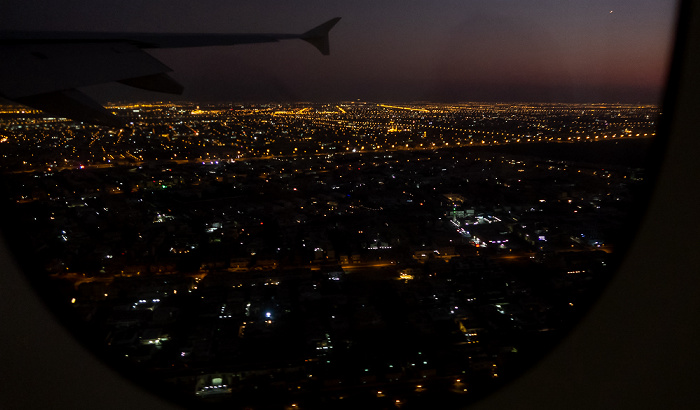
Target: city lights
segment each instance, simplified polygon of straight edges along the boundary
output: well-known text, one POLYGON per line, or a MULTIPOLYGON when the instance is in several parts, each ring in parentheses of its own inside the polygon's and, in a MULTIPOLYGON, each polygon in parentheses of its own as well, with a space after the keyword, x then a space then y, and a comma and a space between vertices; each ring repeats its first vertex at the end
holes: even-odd
POLYGON ((35 260, 79 319, 91 324, 107 353, 151 371, 154 376, 205 400, 231 402, 239 394, 279 397, 279 408, 306 408, 305 399, 318 396, 329 402, 368 396, 385 406, 410 407, 412 400, 443 394, 469 401, 482 385, 508 379, 520 371, 517 364, 538 343, 564 329, 586 304, 582 296, 596 291, 611 274, 609 258, 635 191, 644 180, 644 170, 630 157, 641 156, 655 129, 658 106, 613 104, 460 103, 382 104, 355 101, 330 104, 130 104, 109 107, 132 124, 121 131, 14 112, 0 119, 4 177, 21 231, 14 234, 41 250, 35 260))

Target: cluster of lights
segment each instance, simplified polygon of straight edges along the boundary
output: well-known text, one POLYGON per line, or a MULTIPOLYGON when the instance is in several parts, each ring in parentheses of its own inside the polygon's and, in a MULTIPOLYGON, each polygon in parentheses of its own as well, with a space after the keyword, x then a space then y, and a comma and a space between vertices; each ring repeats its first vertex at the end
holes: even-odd
POLYGON ((383 250, 392 249, 392 247, 387 245, 385 246, 379 246, 375 244, 371 245, 372 246, 367 247, 367 250, 383 250))
POLYGON ((399 278, 400 280, 404 280, 408 281, 409 280, 413 280, 415 276, 407 273, 400 273, 399 278))
MULTIPOLYGON (((141 299, 135 302, 132 306, 133 309, 137 309, 140 305, 151 304, 155 305, 156 304, 160 302, 161 300, 157 298, 155 298, 150 300, 145 299, 141 299)), ((152 305, 149 309, 150 309, 154 308, 153 307, 152 305)), ((107 296, 106 293, 105 296, 107 296)))
POLYGON ((219 319, 233 318, 231 314, 226 314, 225 309, 226 311, 226 306, 224 303, 220 309, 219 319))

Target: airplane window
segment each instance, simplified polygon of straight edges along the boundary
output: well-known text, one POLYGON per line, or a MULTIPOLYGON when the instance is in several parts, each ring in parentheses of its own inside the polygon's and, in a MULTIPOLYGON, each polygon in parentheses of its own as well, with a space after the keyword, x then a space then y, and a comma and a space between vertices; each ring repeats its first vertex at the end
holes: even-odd
POLYGON ((522 374, 560 342, 587 312, 615 272, 634 233, 652 181, 662 98, 671 54, 676 5, 667 1, 455 2, 439 5, 425 1, 313 5, 309 10, 277 0, 254 5, 129 3, 96 9, 13 6, 0 19, 1 72, 0 150, 5 209, 3 231, 21 268, 58 319, 105 362, 139 384, 187 407, 272 408, 429 408, 437 401, 451 409, 475 402, 522 374))

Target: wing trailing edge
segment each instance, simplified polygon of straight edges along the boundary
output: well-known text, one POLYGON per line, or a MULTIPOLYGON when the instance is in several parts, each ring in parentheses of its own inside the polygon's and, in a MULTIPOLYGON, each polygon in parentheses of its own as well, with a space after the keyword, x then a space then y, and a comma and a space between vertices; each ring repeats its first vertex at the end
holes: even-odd
POLYGON ((165 73, 161 73, 157 74, 149 75, 139 77, 120 80, 116 81, 125 85, 150 91, 155 91, 173 94, 182 94, 185 88, 165 73))

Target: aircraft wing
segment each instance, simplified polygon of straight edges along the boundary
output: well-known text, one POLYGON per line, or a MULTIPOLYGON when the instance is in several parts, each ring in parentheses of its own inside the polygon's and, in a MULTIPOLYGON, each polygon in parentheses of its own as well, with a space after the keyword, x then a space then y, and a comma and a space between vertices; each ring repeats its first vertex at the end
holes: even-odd
POLYGON ((165 34, 143 33, 58 33, 22 32, 0 33, 0 96, 39 109, 76 120, 112 126, 123 126, 123 121, 76 89, 80 87, 116 81, 131 86, 148 90, 177 94, 182 93, 183 87, 165 73, 173 71, 143 49, 228 45, 273 42, 286 39, 299 39, 307 41, 325 55, 329 54, 328 32, 341 18, 335 18, 302 34, 165 34))

